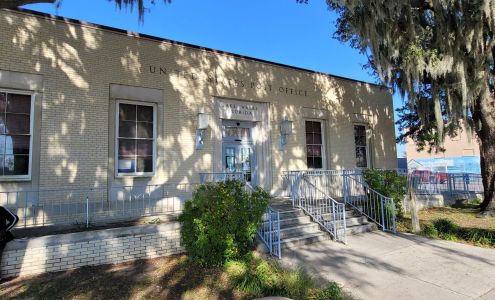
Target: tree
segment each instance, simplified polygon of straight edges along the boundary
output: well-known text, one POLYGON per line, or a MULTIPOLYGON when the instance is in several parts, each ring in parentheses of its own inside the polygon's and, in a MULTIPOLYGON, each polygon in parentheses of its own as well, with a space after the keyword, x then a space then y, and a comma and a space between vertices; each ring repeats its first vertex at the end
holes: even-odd
POLYGON ((484 190, 484 200, 480 206, 483 216, 495 215, 495 71, 495 0, 422 0, 400 1, 371 0, 367 1, 349 0, 327 0, 328 7, 338 13, 337 28, 335 37, 368 55, 368 66, 383 84, 400 93, 404 100, 404 107, 398 111, 400 118, 397 122, 402 129, 407 128, 406 132, 398 137, 399 142, 409 137, 418 142, 419 147, 427 147, 431 150, 441 151, 445 136, 455 136, 463 125, 475 132, 480 144, 480 159, 484 190))
MULTIPOLYGON (((144 15, 146 8, 147 3, 154 5, 157 0, 106 0, 109 1, 113 1, 119 9, 125 8, 129 8, 132 10, 136 5, 138 9, 139 20, 143 22, 144 15)), ((0 0, 0 9, 5 8, 16 8, 25 5, 29 4, 42 3, 50 3, 58 5, 62 4, 62 0, 0 0)), ((170 3, 172 0, 163 0, 164 3, 170 3)))

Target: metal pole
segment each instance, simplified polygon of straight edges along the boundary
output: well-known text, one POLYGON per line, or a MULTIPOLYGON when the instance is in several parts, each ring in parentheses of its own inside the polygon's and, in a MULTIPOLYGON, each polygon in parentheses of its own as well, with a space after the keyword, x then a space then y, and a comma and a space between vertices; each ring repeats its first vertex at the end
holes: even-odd
POLYGON ((269 218, 269 249, 271 255, 273 253, 272 236, 272 213, 269 208, 268 210, 269 218))
POLYGON ((87 194, 86 197, 86 228, 89 228, 89 198, 87 194))
POLYGON ((383 231, 385 231, 385 226, 384 209, 384 201, 383 196, 380 196, 381 208, 381 214, 382 218, 381 219, 383 231))
POLYGON ((342 207, 343 213, 342 212, 343 220, 343 230, 344 240, 344 244, 347 244, 346 231, 346 212, 345 203, 342 207))
POLYGON ((280 233, 280 220, 279 211, 277 211, 277 240, 278 256, 280 260, 281 258, 281 250, 280 233))

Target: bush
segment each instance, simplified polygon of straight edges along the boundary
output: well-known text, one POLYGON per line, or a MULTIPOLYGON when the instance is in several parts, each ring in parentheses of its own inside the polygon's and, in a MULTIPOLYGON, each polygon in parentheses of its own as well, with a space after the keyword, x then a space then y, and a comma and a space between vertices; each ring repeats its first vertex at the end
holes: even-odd
POLYGON ((235 259, 243 256, 252 248, 256 233, 256 228, 269 203, 270 197, 267 192, 259 188, 251 193, 245 192, 244 183, 238 181, 229 181, 225 182, 203 184, 194 192, 191 200, 186 202, 183 213, 178 217, 181 224, 181 240, 191 259, 202 266, 211 266, 220 265, 230 259, 235 259))
POLYGON ((434 219, 431 224, 425 224, 423 227, 423 234, 429 237, 434 238, 438 238, 446 240, 453 241, 461 240, 473 243, 478 245, 491 246, 495 246, 495 231, 491 230, 476 228, 466 228, 460 227, 451 220, 444 218, 434 219))
POLYGON ((440 234, 456 234, 458 231, 458 227, 454 222, 449 219, 444 218, 440 218, 432 221, 432 225, 437 229, 440 234))
POLYGON ((315 285, 314 281, 307 273, 300 269, 293 271, 282 268, 278 262, 272 260, 267 261, 253 255, 249 255, 243 260, 227 262, 226 269, 236 289, 254 298, 270 296, 278 296, 287 297, 293 299, 308 299, 309 293, 313 290, 315 285))
POLYGON ((396 214, 399 218, 403 216, 403 212, 402 203, 404 197, 407 191, 407 177, 403 175, 398 174, 398 172, 391 170, 386 170, 365 169, 363 172, 363 177, 366 183, 373 189, 379 193, 394 200, 396 214))
POLYGON ((432 238, 437 238, 438 236, 438 231, 433 224, 425 224, 423 227, 422 231, 425 236, 432 238))
POLYGON ((326 287, 313 293, 308 299, 311 300, 343 300, 349 298, 345 296, 344 295, 341 288, 337 283, 333 282, 326 287))

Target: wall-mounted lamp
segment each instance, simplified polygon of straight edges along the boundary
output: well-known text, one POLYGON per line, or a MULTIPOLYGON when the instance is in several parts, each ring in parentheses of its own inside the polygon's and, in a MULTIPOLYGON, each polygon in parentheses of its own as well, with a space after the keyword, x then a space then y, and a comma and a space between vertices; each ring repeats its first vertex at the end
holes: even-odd
POLYGON ((288 138, 289 135, 292 134, 292 130, 293 122, 287 119, 289 118, 285 117, 284 118, 280 124, 280 150, 285 150, 285 145, 287 144, 288 138))
POLYGON ((198 115, 198 124, 196 132, 196 150, 200 150, 204 148, 204 137, 207 127, 208 129, 209 123, 209 114, 203 112, 199 112, 198 115))

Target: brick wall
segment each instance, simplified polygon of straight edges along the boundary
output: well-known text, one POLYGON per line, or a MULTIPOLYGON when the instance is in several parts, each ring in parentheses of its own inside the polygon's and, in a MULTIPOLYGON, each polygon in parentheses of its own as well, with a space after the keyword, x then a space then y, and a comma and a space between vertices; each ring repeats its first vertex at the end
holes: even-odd
MULTIPOLYGON (((42 107, 40 141, 34 150, 40 152, 39 161, 33 161, 33 165, 39 165, 39 187, 95 187, 121 185, 176 183, 198 183, 198 172, 213 172, 214 148, 217 142, 211 129, 207 130, 203 150, 195 150, 195 138, 197 115, 200 109, 212 114, 215 99, 222 98, 269 103, 270 112, 273 191, 281 189, 280 173, 284 170, 306 168, 305 135, 303 109, 308 108, 320 109, 329 113, 325 116, 327 169, 355 168, 355 156, 353 126, 354 122, 366 122, 373 130, 373 152, 375 168, 396 168, 393 104, 390 91, 377 86, 327 75, 300 70, 220 53, 100 28, 87 24, 82 24, 19 12, 1 10, 0 17, 0 70, 43 75, 43 88, 40 93, 42 107), (118 178, 111 172, 114 153, 110 150, 115 141, 109 138, 116 125, 111 116, 113 99, 109 99, 110 84, 116 84, 162 90, 163 94, 157 117, 158 127, 156 174, 149 178, 118 178), (293 121, 294 128, 284 152, 278 149, 279 123, 285 116, 293 121), (150 71, 150 67, 166 68, 166 74, 150 71), (306 91, 304 95, 292 93, 292 89, 306 91), (218 80, 211 79, 214 74, 218 80)), ((1 183, 0 190, 15 190, 22 186, 18 183, 1 183)))
POLYGON ((9 243, 4 250, 2 257, 1 268, 2 278, 37 274, 48 272, 61 271, 86 266, 119 263, 141 259, 145 259, 176 254, 184 252, 184 248, 180 245, 180 227, 177 222, 167 224, 135 226, 131 227, 100 230, 84 232, 15 240, 9 243))

